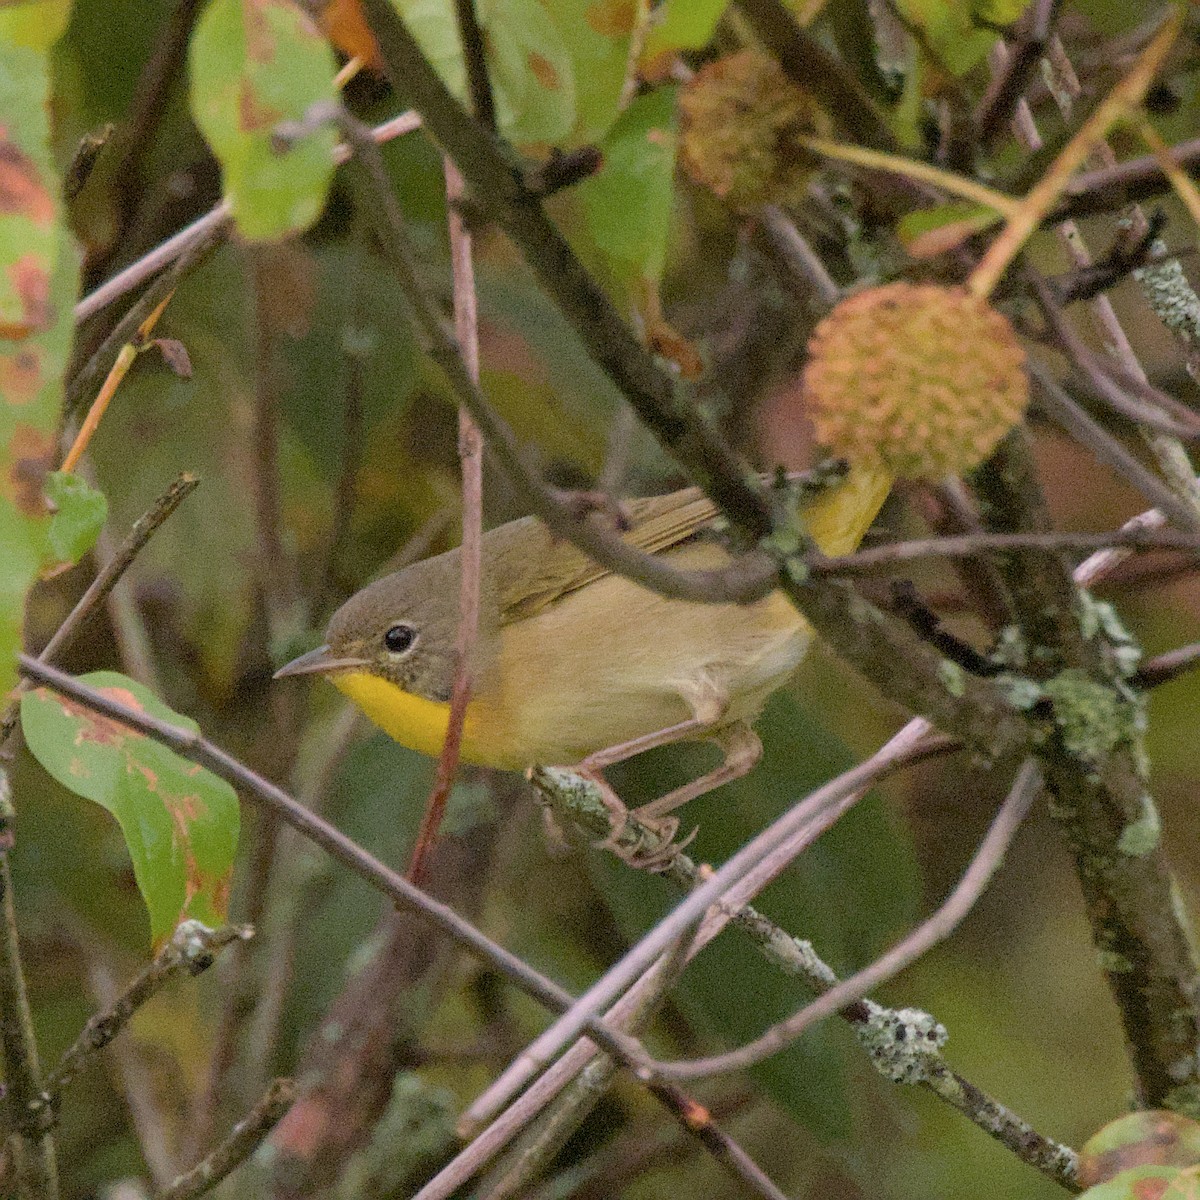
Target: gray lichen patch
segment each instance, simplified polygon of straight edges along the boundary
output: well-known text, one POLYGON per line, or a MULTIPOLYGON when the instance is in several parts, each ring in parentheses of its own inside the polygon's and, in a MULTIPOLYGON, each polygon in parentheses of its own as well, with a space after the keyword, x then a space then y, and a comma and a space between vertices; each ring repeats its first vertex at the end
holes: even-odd
POLYGON ((868 1020, 855 1026, 855 1032, 877 1070, 892 1082, 916 1084, 927 1080, 933 1067, 941 1063, 940 1052, 948 1037, 947 1029, 929 1013, 913 1008, 889 1009, 865 1000, 870 1013, 868 1020))

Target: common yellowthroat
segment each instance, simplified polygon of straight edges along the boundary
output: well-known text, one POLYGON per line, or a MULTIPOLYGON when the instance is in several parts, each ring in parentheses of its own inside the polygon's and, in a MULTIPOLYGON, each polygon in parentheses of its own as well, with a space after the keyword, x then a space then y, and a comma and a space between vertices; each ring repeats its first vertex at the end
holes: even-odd
MULTIPOLYGON (((715 740, 725 752, 724 766, 647 806, 659 814, 750 770, 762 749, 751 727, 767 697, 784 683, 807 651, 812 628, 779 591, 750 604, 705 604, 666 599, 598 565, 571 544, 556 539, 536 517, 509 522, 483 535, 480 619, 460 756, 470 763, 513 770, 540 764, 600 768, 662 743, 687 739, 715 740)), ((428 755, 439 754, 448 726, 459 611, 460 554, 457 549, 385 576, 352 596, 331 618, 325 645, 290 662, 275 677, 323 674, 394 740, 428 755)), ((624 541, 682 568, 712 568, 730 560, 712 531, 717 509, 696 487, 626 503, 624 541)), ((887 496, 892 477, 881 468, 855 468, 839 483, 817 494, 803 512, 809 534, 826 554, 847 553, 857 545, 887 496)))

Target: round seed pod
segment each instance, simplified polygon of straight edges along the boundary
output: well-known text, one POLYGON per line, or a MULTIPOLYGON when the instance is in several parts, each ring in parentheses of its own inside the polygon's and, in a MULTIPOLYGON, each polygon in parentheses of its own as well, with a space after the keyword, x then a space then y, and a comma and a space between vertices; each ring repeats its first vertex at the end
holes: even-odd
POLYGON ((809 93, 791 82, 772 55, 756 49, 746 49, 709 63, 696 73, 680 94, 681 129, 680 158, 689 175, 734 208, 743 209, 771 203, 785 204, 802 200, 807 183, 819 165, 816 158, 796 144, 797 135, 830 137, 834 124, 809 93))
POLYGON ((900 477, 935 479, 968 471, 983 461, 1008 431, 1023 418, 1030 389, 1024 367, 1025 355, 1008 320, 985 301, 960 288, 899 282, 863 291, 839 303, 814 331, 803 379, 806 404, 819 440, 836 454, 855 462, 883 463, 900 477))

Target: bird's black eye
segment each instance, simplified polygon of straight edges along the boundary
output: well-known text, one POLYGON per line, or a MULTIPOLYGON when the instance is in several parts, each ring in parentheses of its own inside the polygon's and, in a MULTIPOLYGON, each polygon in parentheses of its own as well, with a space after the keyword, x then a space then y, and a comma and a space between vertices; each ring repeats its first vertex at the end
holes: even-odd
POLYGON ((403 653, 412 647, 416 640, 417 635, 415 630, 410 625, 398 624, 389 628, 384 635, 384 643, 387 650, 393 653, 403 653))

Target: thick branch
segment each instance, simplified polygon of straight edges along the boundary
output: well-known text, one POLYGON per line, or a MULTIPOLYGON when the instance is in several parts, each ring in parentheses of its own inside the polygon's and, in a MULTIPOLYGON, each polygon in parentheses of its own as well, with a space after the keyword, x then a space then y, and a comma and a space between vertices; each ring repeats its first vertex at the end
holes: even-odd
MULTIPOLYGON (((1128 685, 1121 652, 1130 649, 1114 615, 1078 589, 1061 557, 1043 550, 1012 551, 999 558, 1019 616, 1028 670, 1041 685, 1052 724, 1038 752, 1055 814, 1073 851, 1096 946, 1123 1023, 1142 1103, 1152 1107, 1170 1103, 1172 1091, 1197 1079, 1200 1023, 1197 1013, 1198 977, 1186 923, 1160 841, 1158 816, 1145 779, 1140 702, 1128 685)), ((975 477, 991 527, 1003 531, 1045 531, 1049 524, 1024 436, 1013 433, 975 477)))

